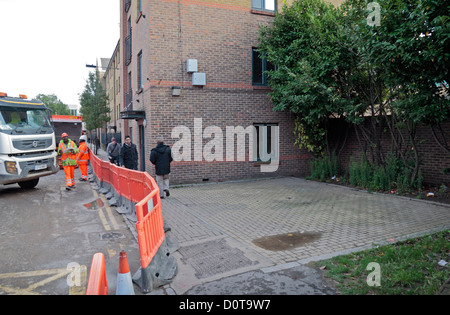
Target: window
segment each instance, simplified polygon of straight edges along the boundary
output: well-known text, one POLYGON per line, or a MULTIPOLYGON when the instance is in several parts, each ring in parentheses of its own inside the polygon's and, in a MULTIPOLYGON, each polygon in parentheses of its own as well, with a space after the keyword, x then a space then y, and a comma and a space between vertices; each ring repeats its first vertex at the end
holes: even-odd
POLYGON ((131 6, 131 0, 125 0, 124 6, 125 8, 125 12, 129 12, 128 11, 131 6))
POLYGON ((253 160, 259 162, 278 161, 279 152, 278 141, 279 134, 279 130, 278 124, 254 124, 254 131, 255 133, 253 139, 253 160))
POLYGON ((137 62, 137 85, 138 89, 142 89, 143 88, 142 71, 142 52, 143 51, 139 52, 137 62))
POLYGON ((132 90, 132 81, 131 72, 129 72, 128 75, 128 92, 125 93, 125 105, 127 108, 127 110, 132 110, 132 100, 133 102, 132 95, 133 95, 132 90))
POLYGON ((138 22, 142 15, 142 0, 138 0, 136 1, 135 2, 135 11, 136 23, 138 22))
POLYGON ((275 67, 263 57, 262 59, 260 54, 257 50, 257 48, 253 48, 252 55, 252 84, 254 85, 267 86, 268 82, 267 78, 266 71, 270 71, 275 69, 275 67))
POLYGON ((125 64, 128 65, 131 63, 132 49, 132 33, 131 18, 129 18, 128 21, 128 34, 125 39, 125 64))
POLYGON ((276 11, 276 9, 277 5, 276 0, 252 0, 252 9, 259 10, 268 11, 272 11, 272 12, 276 11))
POLYGON ((6 107, 0 107, 0 132, 5 131, 19 133, 25 133, 27 134, 39 132, 44 128, 51 127, 49 122, 45 111, 41 109, 32 109, 4 106, 6 107))

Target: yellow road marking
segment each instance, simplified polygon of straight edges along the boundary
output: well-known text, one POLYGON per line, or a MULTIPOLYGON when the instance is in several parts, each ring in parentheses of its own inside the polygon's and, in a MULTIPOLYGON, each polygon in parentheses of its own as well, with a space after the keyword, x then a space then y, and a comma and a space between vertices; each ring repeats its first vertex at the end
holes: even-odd
POLYGON ((107 205, 107 201, 105 196, 103 195, 101 195, 101 198, 104 203, 106 212, 107 212, 109 218, 112 225, 115 231, 119 229, 119 226, 112 212, 111 208, 107 205))
MULTIPOLYGON (((103 226, 104 226, 104 229, 108 231, 111 230, 111 226, 110 226, 106 217, 102 209, 104 208, 109 219, 111 223, 113 230, 119 230, 120 228, 118 223, 117 222, 111 209, 107 204, 107 202, 106 197, 102 194, 101 193, 100 197, 104 204, 104 207, 99 208, 99 209, 98 213, 103 226)), ((99 197, 99 193, 98 195, 97 191, 93 190, 93 194, 96 201, 99 197)))
POLYGON ((104 214, 102 210, 102 208, 100 208, 98 212, 99 216, 103 226, 106 231, 110 231, 111 229, 104 214))
POLYGON ((107 247, 107 251, 110 259, 114 257, 117 253, 117 251, 112 248, 108 245, 107 247))
POLYGON ((51 269, 35 271, 26 272, 8 273, 4 274, 0 274, 0 279, 13 278, 28 277, 41 276, 48 275, 52 275, 56 273, 69 272, 66 268, 62 268, 58 269, 51 269))
POLYGON ((76 286, 76 285, 70 287, 69 290, 69 295, 85 295, 87 286, 87 268, 85 265, 81 265, 80 268, 80 279, 81 281, 80 286, 76 286))
MULTIPOLYGON (((0 290, 2 290, 8 294, 21 295, 40 295, 40 293, 33 291, 38 288, 63 277, 68 276, 72 273, 72 269, 62 268, 57 269, 50 269, 24 272, 10 273, 0 274, 0 279, 6 279, 27 278, 25 277, 33 278, 31 277, 50 276, 49 277, 37 282, 33 283, 26 288, 22 288, 10 287, 4 285, 0 285, 0 290)), ((80 295, 85 294, 86 287, 87 283, 87 268, 85 265, 81 265, 79 270, 80 274, 80 286, 76 286, 76 285, 69 287, 69 295, 80 295)))

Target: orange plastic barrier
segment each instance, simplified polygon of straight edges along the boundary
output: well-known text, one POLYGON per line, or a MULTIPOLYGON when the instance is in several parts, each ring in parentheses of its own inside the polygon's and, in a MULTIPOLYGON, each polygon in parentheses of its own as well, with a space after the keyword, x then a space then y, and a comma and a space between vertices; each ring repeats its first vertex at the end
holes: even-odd
POLYGON ((106 276, 105 262, 104 253, 97 253, 93 256, 93 260, 92 260, 87 289, 86 291, 86 295, 108 295, 108 284, 106 276))
POLYGON ((141 201, 136 206, 136 213, 137 221, 136 226, 139 248, 141 259, 141 267, 146 268, 150 263, 164 240, 165 236, 163 225, 163 220, 161 208, 161 204, 159 194, 159 189, 156 185, 155 180, 148 175, 148 179, 153 183, 153 191, 149 194, 141 201))
POLYGON ((161 202, 159 193, 159 189, 154 179, 148 173, 128 169, 114 165, 107 161, 103 161, 91 153, 91 164, 94 172, 99 180, 113 186, 117 193, 132 202, 137 204, 135 206, 137 220, 136 227, 141 258, 141 264, 142 268, 146 268, 149 264, 158 250, 164 240, 165 236, 163 225, 163 218, 161 208, 161 202))

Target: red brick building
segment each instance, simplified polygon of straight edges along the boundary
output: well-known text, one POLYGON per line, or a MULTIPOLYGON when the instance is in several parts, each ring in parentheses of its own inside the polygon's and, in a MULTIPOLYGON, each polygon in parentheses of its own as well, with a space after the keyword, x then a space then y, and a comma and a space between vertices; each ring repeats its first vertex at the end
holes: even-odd
POLYGON ((155 146, 157 137, 162 136, 172 148, 175 160, 172 164, 171 183, 231 180, 264 176, 295 175, 305 175, 308 171, 308 154, 298 149, 293 133, 294 117, 288 112, 274 112, 268 96, 268 88, 263 71, 270 66, 256 52, 259 26, 271 23, 280 4, 275 0, 121 0, 121 27, 122 103, 124 107, 121 113, 123 136, 130 135, 140 151, 139 169, 154 175, 154 168, 149 161, 150 150, 155 146), (244 130, 253 135, 253 145, 249 142, 250 136, 245 136, 245 144, 233 131, 244 130), (269 160, 264 152, 272 156, 269 160), (265 170, 270 165, 275 167, 265 170), (245 160, 241 157, 245 153, 245 160))
MULTIPOLYGON (((114 123, 123 137, 129 134, 139 150, 139 169, 154 175, 154 168, 149 161, 150 150, 155 146, 157 137, 162 136, 171 147, 175 157, 172 167, 171 183, 232 180, 268 176, 292 175, 309 176, 309 154, 295 146, 294 127, 294 117, 289 112, 274 112, 268 96, 269 88, 262 72, 270 67, 256 52, 259 26, 271 23, 284 1, 273 0, 121 0, 121 6, 120 77, 121 109, 120 120, 114 123), (252 134, 253 144, 249 143, 248 133, 252 134), (242 130, 241 138, 233 133, 242 130)), ((450 164, 447 153, 435 141, 429 128, 420 128, 420 148, 423 156, 421 165, 425 182, 439 184, 448 183, 450 164)), ((342 172, 347 168, 351 156, 357 159, 360 151, 355 135, 351 132, 341 155, 342 172)), ((442 129, 448 134, 449 123, 445 123, 442 129)), ((337 6, 341 0, 330 0, 337 6)))

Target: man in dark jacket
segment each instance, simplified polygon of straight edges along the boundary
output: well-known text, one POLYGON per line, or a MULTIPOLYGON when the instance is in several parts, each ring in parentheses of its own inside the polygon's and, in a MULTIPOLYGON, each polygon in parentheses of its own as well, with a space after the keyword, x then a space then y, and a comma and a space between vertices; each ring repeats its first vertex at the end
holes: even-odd
POLYGON ((132 143, 131 144, 131 140, 130 136, 126 136, 124 142, 125 142, 120 151, 120 155, 121 165, 129 169, 136 170, 137 170, 137 165, 138 155, 136 147, 137 146, 132 143))
POLYGON ((107 147, 107 151, 106 149, 108 155, 109 161, 113 164, 119 165, 120 163, 120 154, 121 148, 120 144, 117 143, 115 138, 113 137, 107 147))
POLYGON ((155 165, 156 181, 160 191, 160 197, 164 200, 164 191, 167 197, 170 196, 169 187, 169 182, 170 164, 173 160, 171 150, 169 146, 165 145, 162 138, 157 138, 157 146, 151 150, 150 159, 151 163, 155 165))

